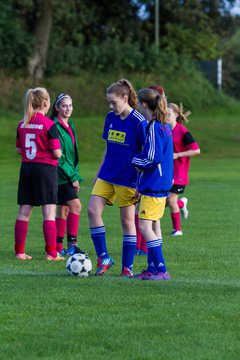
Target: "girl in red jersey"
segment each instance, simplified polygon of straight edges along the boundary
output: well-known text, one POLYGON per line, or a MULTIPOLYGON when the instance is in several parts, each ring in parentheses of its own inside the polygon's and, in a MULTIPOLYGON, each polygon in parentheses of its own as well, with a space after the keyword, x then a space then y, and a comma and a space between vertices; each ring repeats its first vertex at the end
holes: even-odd
POLYGON ((187 118, 190 114, 190 111, 184 114, 182 104, 179 106, 173 103, 168 103, 168 123, 172 126, 174 153, 174 182, 167 200, 167 203, 171 210, 172 226, 173 224, 172 236, 181 236, 182 234, 180 219, 180 210, 181 210, 183 218, 187 218, 188 214, 187 205, 187 198, 178 199, 179 194, 183 194, 185 187, 189 182, 188 175, 190 163, 190 158, 200 153, 200 149, 188 129, 181 124, 182 122, 186 123, 188 122, 187 118))
POLYGON ((30 217, 34 206, 42 206, 43 222, 43 230, 45 241, 46 259, 51 261, 64 260, 58 254, 56 250, 56 232, 55 217, 57 197, 57 163, 62 154, 56 124, 45 116, 49 109, 50 105, 50 99, 47 90, 43 88, 36 88, 27 90, 26 97, 24 118, 20 122, 17 128, 16 150, 22 157, 22 161, 19 180, 18 191, 18 204, 20 205, 18 215, 15 224, 15 255, 17 259, 24 260, 29 260, 33 258, 25 253, 25 245, 30 217))

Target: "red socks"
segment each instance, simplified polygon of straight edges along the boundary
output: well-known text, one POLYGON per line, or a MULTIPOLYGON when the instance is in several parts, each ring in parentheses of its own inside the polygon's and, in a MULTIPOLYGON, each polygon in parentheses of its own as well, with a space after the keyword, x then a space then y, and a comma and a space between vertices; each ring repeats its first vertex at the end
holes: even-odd
POLYGON ((56 218, 57 237, 56 251, 59 253, 61 253, 63 249, 63 240, 65 235, 67 222, 65 219, 60 218, 56 218))
POLYGON ((184 207, 184 202, 183 201, 179 199, 180 200, 177 200, 178 207, 180 208, 180 209, 184 207))
POLYGON ((180 210, 179 212, 173 213, 171 213, 171 214, 173 229, 177 231, 180 231, 180 210))
POLYGON ((47 220, 43 221, 43 230, 45 241, 45 249, 47 253, 48 254, 54 257, 58 256, 57 255, 56 246, 56 236, 57 232, 56 228, 56 224, 54 220, 47 220))
POLYGON ((28 221, 16 220, 15 225, 15 253, 18 254, 24 254, 25 252, 25 245, 28 229, 28 221))
POLYGON ((138 216, 139 215, 135 214, 135 224, 136 228, 137 240, 136 249, 139 250, 143 250, 144 252, 148 252, 147 245, 146 247, 146 242, 142 234, 139 230, 138 225, 138 216))
POLYGON ((69 235, 76 236, 77 238, 78 232, 79 221, 80 215, 78 214, 74 214, 76 213, 69 212, 67 220, 67 234, 69 235))

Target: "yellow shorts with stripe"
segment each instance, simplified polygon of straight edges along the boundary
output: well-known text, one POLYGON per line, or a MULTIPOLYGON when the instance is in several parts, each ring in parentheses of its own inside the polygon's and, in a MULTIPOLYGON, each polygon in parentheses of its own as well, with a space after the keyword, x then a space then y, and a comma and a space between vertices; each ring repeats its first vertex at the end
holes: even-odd
POLYGON ((119 208, 124 207, 126 207, 137 203, 138 200, 135 197, 135 190, 136 189, 123 186, 111 184, 99 178, 98 178, 93 188, 91 195, 99 196, 105 198, 107 201, 107 205, 113 205, 116 199, 119 208))
POLYGON ((140 219, 155 221, 157 221, 163 217, 166 203, 166 197, 154 197, 150 196, 142 195, 140 200, 140 204, 139 208, 138 217, 140 219))

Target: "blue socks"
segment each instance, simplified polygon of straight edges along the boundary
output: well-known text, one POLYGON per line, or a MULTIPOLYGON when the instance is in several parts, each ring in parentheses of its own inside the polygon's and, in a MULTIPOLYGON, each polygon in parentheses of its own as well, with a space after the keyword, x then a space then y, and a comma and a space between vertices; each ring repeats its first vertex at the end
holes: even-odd
POLYGON ((125 267, 130 268, 128 269, 132 270, 133 266, 134 259, 136 247, 137 240, 137 236, 135 235, 123 235, 123 239, 122 258, 122 269, 125 267))
POLYGON ((158 239, 156 240, 155 240, 147 242, 148 254, 148 271, 153 272, 153 273, 156 271, 165 273, 167 271, 164 259, 162 252, 162 239, 158 239))
POLYGON ((91 237, 94 244, 95 249, 97 256, 101 258, 102 259, 109 257, 106 245, 106 235, 105 226, 99 226, 101 227, 90 228, 91 237))

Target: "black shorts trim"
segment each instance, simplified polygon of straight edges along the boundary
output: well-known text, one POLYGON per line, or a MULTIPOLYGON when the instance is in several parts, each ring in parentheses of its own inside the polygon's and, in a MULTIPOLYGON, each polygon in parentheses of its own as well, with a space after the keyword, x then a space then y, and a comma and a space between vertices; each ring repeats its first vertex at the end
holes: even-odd
POLYGON ((76 190, 71 183, 65 183, 67 184, 62 184, 58 186, 58 204, 61 205, 66 205, 68 201, 75 199, 79 198, 78 197, 76 190))
POLYGON ((40 163, 33 163, 23 162, 21 166, 19 179, 18 190, 18 197, 17 201, 19 205, 25 205, 38 206, 57 203, 57 195, 58 187, 57 183, 58 179, 57 167, 53 165, 40 163))
POLYGON ((170 191, 171 193, 178 194, 183 194, 185 189, 185 185, 179 185, 175 184, 177 185, 173 185, 170 191))

